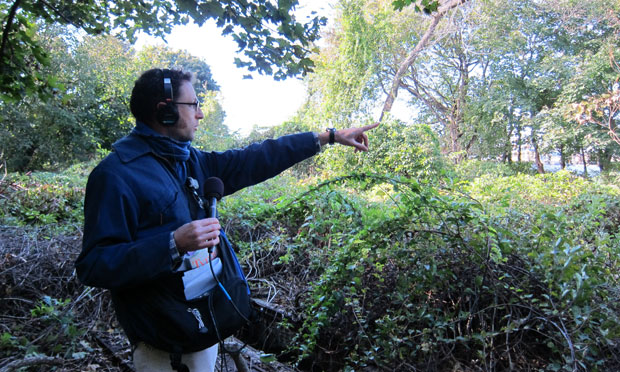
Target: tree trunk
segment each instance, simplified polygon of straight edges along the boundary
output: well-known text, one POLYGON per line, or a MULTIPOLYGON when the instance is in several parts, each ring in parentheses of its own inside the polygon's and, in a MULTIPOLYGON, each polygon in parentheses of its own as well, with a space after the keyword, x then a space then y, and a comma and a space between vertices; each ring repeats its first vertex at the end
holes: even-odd
POLYGON ((513 161, 512 156, 512 144, 510 140, 509 135, 504 146, 504 151, 502 155, 502 162, 505 163, 512 164, 513 161))
POLYGON ((466 54, 460 47, 462 44, 462 40, 459 36, 459 49, 458 49, 460 77, 458 94, 450 124, 453 126, 450 129, 451 137, 451 141, 453 144, 453 151, 458 154, 459 154, 456 159, 458 164, 469 155, 469 150, 474 141, 476 136, 474 135, 469 143, 464 148, 461 144, 461 138, 463 135, 462 126, 464 122, 464 113, 469 84, 468 65, 468 59, 466 54), (462 153, 464 149, 466 153, 462 153))
POLYGON ((611 164, 612 151, 608 148, 604 148, 606 149, 599 150, 597 155, 599 168, 601 172, 606 171, 610 168, 611 164))
POLYGON ((517 129, 517 152, 518 150, 517 158, 517 162, 519 162, 519 164, 522 160, 522 138, 521 133, 520 126, 517 126, 516 131, 517 129))
POLYGON ((561 169, 565 169, 566 167, 566 159, 564 147, 565 146, 561 145, 559 151, 560 151, 560 155, 561 169))
POLYGON ((583 150, 583 146, 580 150, 582 158, 584 172, 584 176, 588 177, 587 167, 587 163, 584 148, 583 150))
POLYGON ((540 154, 535 134, 533 134, 532 138, 532 142, 535 152, 535 162, 537 167, 537 171, 540 175, 545 173, 544 166, 540 158, 540 154))
MULTIPOLYGON (((450 137, 449 142, 450 140, 450 152, 453 154, 461 152, 461 147, 459 142, 460 134, 459 128, 459 124, 456 117, 450 117, 448 124, 448 132, 450 137)), ((463 155, 459 154, 459 158, 463 155)), ((459 162, 461 161, 457 161, 457 163, 459 162)))

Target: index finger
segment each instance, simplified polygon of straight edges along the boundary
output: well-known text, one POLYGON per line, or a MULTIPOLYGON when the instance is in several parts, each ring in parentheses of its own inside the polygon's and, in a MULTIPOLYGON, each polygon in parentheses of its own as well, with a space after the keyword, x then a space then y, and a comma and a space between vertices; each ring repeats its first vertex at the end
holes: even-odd
POLYGON ((214 224, 219 224, 219 220, 216 218, 212 217, 210 218, 206 218, 196 221, 198 222, 203 226, 214 224))
POLYGON ((375 123, 365 126, 361 128, 364 132, 375 128, 380 124, 379 122, 375 122, 375 123))

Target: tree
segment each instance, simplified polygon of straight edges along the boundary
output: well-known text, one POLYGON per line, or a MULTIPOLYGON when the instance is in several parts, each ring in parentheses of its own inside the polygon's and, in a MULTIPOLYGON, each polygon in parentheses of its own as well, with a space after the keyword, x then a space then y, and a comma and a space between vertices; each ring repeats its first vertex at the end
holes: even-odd
POLYGON ((569 97, 582 95, 584 90, 579 87, 599 80, 594 73, 576 83, 574 78, 583 72, 587 61, 596 60, 600 49, 605 44, 610 31, 610 25, 603 17, 611 7, 608 2, 598 1, 579 3, 568 1, 515 1, 493 0, 485 3, 479 8, 477 34, 473 47, 474 53, 485 56, 480 72, 472 76, 468 111, 470 116, 467 120, 481 140, 475 145, 479 156, 498 156, 497 150, 502 150, 501 158, 510 161, 513 147, 517 150, 517 161, 521 160, 522 150, 526 147, 533 148, 539 171, 544 171, 541 158, 544 153, 559 152, 565 163, 572 154, 583 152, 584 148, 597 152, 595 143, 586 138, 586 132, 568 130, 567 122, 561 114, 553 112, 554 108, 565 104, 569 97), (496 125, 503 120, 505 126, 496 125))
POLYGON ((55 83, 51 76, 45 77, 35 71, 51 63, 49 54, 35 36, 42 23, 70 25, 92 35, 112 33, 133 41, 138 30, 163 38, 174 26, 192 21, 199 25, 213 18, 219 27, 223 28, 222 34, 232 35, 245 57, 236 59, 237 65, 259 73, 273 75, 276 80, 307 73, 314 67, 309 55, 312 50, 312 42, 318 39, 320 26, 326 23, 325 17, 315 16, 304 23, 298 22, 292 12, 298 4, 297 0, 278 1, 276 5, 271 0, 207 0, 203 1, 167 0, 156 0, 149 2, 124 0, 97 2, 90 0, 75 3, 58 0, 34 2, 0 0, 2 35, 0 46, 0 93, 4 99, 18 100, 25 94, 49 92, 55 83))
POLYGON ((618 124, 620 109, 620 89, 618 89, 618 83, 614 83, 614 87, 611 91, 592 98, 580 104, 575 104, 576 113, 575 120, 581 125, 592 123, 604 128, 613 141, 620 144, 620 138, 618 132, 618 124))
POLYGON ((612 157, 620 154, 616 133, 617 115, 616 93, 620 70, 615 62, 620 56, 617 51, 620 41, 620 25, 617 13, 620 3, 594 2, 564 9, 557 4, 549 3, 564 22, 562 26, 570 36, 572 46, 569 50, 572 56, 571 72, 555 105, 549 109, 547 115, 557 118, 546 123, 548 143, 547 147, 560 149, 563 159, 573 154, 579 155, 584 163, 584 170, 588 160, 597 160, 601 171, 608 170, 612 157))
MULTIPOLYGON (((88 159, 94 155, 99 148, 109 150, 114 142, 129 132, 134 124, 129 109, 129 99, 134 82, 140 72, 153 66, 146 61, 155 61, 163 66, 175 66, 193 70, 197 76, 195 83, 201 97, 208 98, 203 107, 215 106, 205 114, 209 127, 213 129, 223 126, 224 113, 216 103, 215 93, 209 89, 216 89, 217 85, 211 74, 209 66, 203 61, 183 51, 176 51, 166 47, 148 48, 136 54, 130 45, 112 36, 88 36, 76 37, 75 33, 60 26, 52 26, 41 30, 37 36, 37 42, 47 49, 52 66, 40 68, 37 73, 43 78, 47 79, 52 77, 56 88, 47 100, 38 99, 36 95, 29 95, 14 103, 0 102, 0 150, 7 162, 7 168, 13 171, 53 168, 88 159)), ((223 132, 218 132, 218 136, 227 133, 227 129, 223 132)))
POLYGON ((317 72, 310 82, 311 105, 322 111, 323 115, 313 115, 343 121, 355 121, 381 110, 379 121, 390 111, 399 89, 407 91, 420 104, 415 108, 423 107, 435 123, 441 123, 433 126, 453 135, 454 141, 445 147, 459 153, 460 128, 463 120, 464 102, 467 95, 469 57, 463 52, 460 57, 463 63, 456 75, 439 63, 434 63, 435 57, 445 58, 446 63, 458 62, 458 58, 439 56, 450 48, 450 53, 460 48, 459 44, 464 39, 457 33, 452 33, 449 21, 440 23, 441 18, 463 2, 450 1, 434 2, 434 9, 425 8, 424 14, 414 7, 399 7, 397 2, 379 1, 348 0, 341 2, 335 31, 328 39, 328 45, 317 59, 317 72), (428 52, 446 35, 451 35, 452 44, 443 51, 437 50, 428 52), (382 108, 378 108, 376 102, 382 95, 388 95, 382 108), (453 96, 449 92, 452 87, 460 93, 453 96))
POLYGON ((128 98, 135 75, 132 65, 133 53, 129 46, 112 37, 86 37, 81 40, 61 26, 52 26, 39 31, 37 42, 47 49, 52 67, 43 67, 35 72, 45 79, 52 79, 56 88, 47 100, 42 100, 34 95, 27 95, 17 102, 0 102, 1 131, 0 146, 10 169, 19 171, 54 167, 88 159, 99 146, 109 149, 112 143, 130 128, 128 105, 128 98))
MULTIPOLYGON (((471 28, 468 24, 467 16, 454 15, 438 40, 428 47, 427 54, 414 65, 414 59, 407 61, 408 65, 406 73, 399 74, 402 63, 393 78, 392 86, 394 90, 394 81, 399 80, 399 89, 403 89, 411 95, 415 105, 420 111, 421 115, 434 124, 443 135, 444 143, 444 152, 451 154, 452 158, 457 162, 464 158, 477 135, 464 136, 465 132, 465 115, 469 96, 470 76, 471 72, 479 66, 479 58, 468 51, 471 50, 468 32, 471 28)), ((382 113, 391 108, 389 95, 382 113)), ((415 47, 421 50, 421 39, 415 47)), ((397 94, 393 90, 389 93, 397 94)), ((414 55, 410 52, 409 57, 414 55)), ((430 31, 426 30, 425 35, 430 31)))
POLYGON ((437 8, 439 2, 432 1, 428 2, 375 0, 342 0, 337 5, 336 26, 327 35, 327 44, 316 58, 317 67, 316 72, 309 80, 310 102, 314 110, 320 111, 321 121, 350 122, 371 114, 377 109, 376 102, 387 89, 385 80, 396 70, 408 46, 417 41, 423 31, 419 26, 427 21, 421 12, 430 13, 437 8))
POLYGON ((203 89, 203 93, 198 94, 201 102, 201 107, 204 117, 201 121, 195 138, 192 145, 204 151, 224 151, 234 146, 236 137, 224 123, 224 120, 226 115, 220 103, 220 98, 217 92, 203 89))
MULTIPOLYGON (((135 52, 129 44, 121 41, 114 37, 101 35, 96 37, 88 36, 76 42, 70 48, 71 62, 62 69, 63 80, 59 80, 65 89, 58 89, 56 96, 62 97, 66 108, 76 113, 77 125, 83 128, 92 143, 89 149, 85 148, 81 158, 92 154, 92 148, 99 147, 106 149, 111 149, 111 145, 130 130, 133 125, 128 108, 131 89, 140 69, 135 62, 135 52)), ((55 60, 63 56, 54 56, 55 60)), ((67 36, 59 35, 61 39, 67 36)))
POLYGON ((156 67, 177 68, 192 72, 195 79, 194 83, 194 87, 198 95, 206 93, 208 91, 219 91, 219 86, 212 76, 210 67, 206 62, 184 50, 176 50, 166 46, 150 46, 142 49, 136 56, 136 64, 138 67, 138 71, 144 71, 148 69, 156 67))
POLYGON ((620 65, 617 61, 620 57, 617 51, 620 40, 620 18, 615 12, 608 12, 606 16, 614 31, 609 38, 609 42, 604 45, 595 56, 584 61, 584 66, 573 80, 580 89, 581 96, 588 98, 578 103, 579 95, 573 95, 565 102, 566 106, 570 105, 570 109, 566 110, 566 114, 571 116, 580 126, 593 124, 605 129, 610 138, 620 145, 620 133, 618 133, 618 124, 620 109, 620 65), (588 81, 583 81, 585 76, 588 81))
POLYGON ((401 63, 396 72, 381 114, 380 120, 386 112, 390 111, 395 100, 404 75, 413 63, 419 54, 426 46, 433 35, 440 20, 452 9, 466 2, 468 0, 448 0, 441 3, 437 2, 435 4, 436 13, 432 14, 431 13, 432 19, 427 29, 416 45, 401 63))
POLYGON ((372 106, 364 104, 377 97, 378 73, 380 66, 378 56, 383 40, 390 40, 389 30, 369 21, 374 18, 381 19, 385 13, 385 6, 391 10, 387 14, 393 13, 391 5, 384 1, 376 4, 376 12, 370 14, 366 11, 364 1, 356 0, 346 0, 338 3, 335 29, 326 35, 327 44, 316 58, 317 71, 308 78, 309 101, 303 115, 309 123, 313 122, 323 126, 334 126, 332 122, 346 125, 371 112, 372 106))
MULTIPOLYGON (((620 135, 618 128, 620 109, 620 90, 618 83, 620 76, 620 70, 615 62, 614 50, 610 49, 610 63, 608 68, 599 60, 598 68, 599 74, 598 78, 591 79, 591 84, 582 87, 582 96, 571 95, 555 111, 563 113, 563 118, 568 121, 567 130, 574 133, 580 133, 584 144, 581 148, 587 147, 591 153, 591 157, 596 159, 601 171, 609 170, 612 157, 620 155, 620 135), (580 97, 586 98, 579 102, 580 97)), ((592 60, 597 60, 596 56, 588 61, 594 66, 598 65, 592 60)))
POLYGON ((560 114, 551 112, 554 108, 608 91, 612 86, 597 57, 606 48, 618 48, 618 42, 609 41, 615 25, 610 15, 620 4, 597 0, 588 3, 569 1, 497 0, 459 4, 442 0, 436 13, 420 14, 411 7, 396 11, 388 0, 344 0, 339 3, 339 11, 335 25, 317 59, 316 73, 309 79, 309 100, 303 114, 308 122, 326 126, 333 120, 340 125, 369 118, 378 111, 376 102, 383 94, 388 95, 381 112, 389 113, 397 93, 408 100, 412 109, 409 124, 427 123, 439 136, 444 154, 449 152, 456 162, 464 158, 496 159, 511 162, 515 150, 517 162, 523 160, 522 153, 532 151, 539 172, 544 172, 543 155, 560 151, 565 162, 574 154, 605 160, 614 155, 597 131, 570 130, 567 120, 560 114), (449 5, 456 5, 439 21, 440 10, 449 5))

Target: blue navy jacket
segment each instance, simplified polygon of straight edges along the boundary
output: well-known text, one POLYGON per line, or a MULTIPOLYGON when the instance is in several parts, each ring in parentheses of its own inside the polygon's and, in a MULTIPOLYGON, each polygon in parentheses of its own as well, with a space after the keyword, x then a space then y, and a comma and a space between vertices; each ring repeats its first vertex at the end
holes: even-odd
MULTIPOLYGON (((182 225, 191 221, 189 193, 185 189, 185 180, 180 180, 171 163, 153 153, 146 139, 130 134, 113 145, 114 150, 90 174, 87 185, 84 208, 85 220, 82 251, 76 262, 77 276, 85 285, 110 289, 115 308, 121 322, 130 305, 146 288, 162 284, 174 274, 172 258, 169 252, 170 233, 182 225)), ((188 175, 199 181, 202 196, 204 179, 215 176, 223 180, 225 196, 241 189, 261 182, 278 174, 295 164, 316 154, 317 150, 314 134, 308 132, 283 137, 251 145, 246 148, 221 152, 202 152, 192 147, 187 165, 188 175)))

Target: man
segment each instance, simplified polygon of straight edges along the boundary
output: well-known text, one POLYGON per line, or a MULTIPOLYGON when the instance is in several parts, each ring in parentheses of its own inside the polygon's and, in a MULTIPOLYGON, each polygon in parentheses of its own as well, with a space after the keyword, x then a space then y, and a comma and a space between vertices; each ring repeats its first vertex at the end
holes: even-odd
MULTIPOLYGON (((188 206, 190 202, 184 188, 188 177, 201 181, 214 176, 223 180, 225 195, 268 179, 297 163, 316 154, 326 143, 340 143, 364 152, 368 150, 368 136, 364 133, 378 125, 314 133, 300 133, 251 145, 246 148, 218 153, 201 152, 190 146, 200 121, 204 117, 193 87, 191 74, 176 70, 153 69, 143 73, 135 83, 130 100, 131 111, 136 120, 136 126, 131 133, 114 144, 114 152, 107 156, 90 174, 86 190, 84 211, 85 221, 82 251, 75 264, 79 279, 86 285, 110 289, 117 316, 134 349, 134 364, 138 371, 171 371, 169 353, 153 348, 140 339, 140 327, 162 327, 157 324, 141 324, 142 314, 149 313, 148 295, 167 285, 186 253, 218 246, 221 226, 216 218, 193 218, 188 206)), ((217 354, 217 345, 207 349, 182 355, 183 362, 193 371, 213 371, 217 354)))

